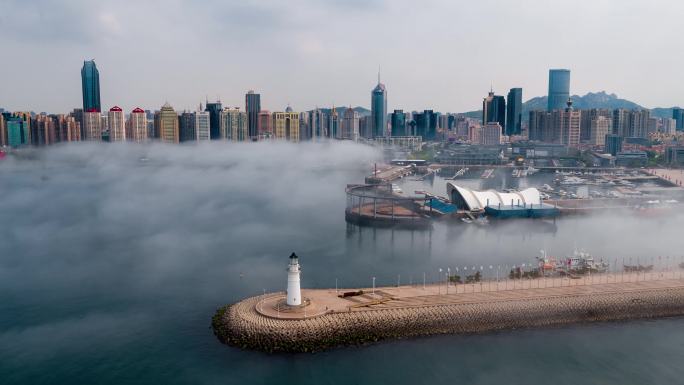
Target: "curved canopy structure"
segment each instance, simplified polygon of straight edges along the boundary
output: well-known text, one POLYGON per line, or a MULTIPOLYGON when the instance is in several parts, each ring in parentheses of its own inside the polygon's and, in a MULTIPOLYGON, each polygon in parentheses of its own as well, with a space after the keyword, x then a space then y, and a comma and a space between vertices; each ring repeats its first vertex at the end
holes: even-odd
POLYGON ((540 191, 535 188, 530 188, 520 191, 511 192, 505 193, 492 190, 484 191, 475 191, 465 187, 458 186, 449 181, 447 184, 447 192, 453 204, 462 210, 476 211, 483 210, 488 206, 515 206, 528 207, 532 205, 539 205, 541 201, 540 191))

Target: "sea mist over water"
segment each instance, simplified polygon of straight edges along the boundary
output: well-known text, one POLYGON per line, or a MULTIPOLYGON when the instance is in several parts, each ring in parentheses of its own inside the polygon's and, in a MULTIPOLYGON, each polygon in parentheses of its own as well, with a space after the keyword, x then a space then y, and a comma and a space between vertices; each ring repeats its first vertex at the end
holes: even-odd
MULTIPOLYGON (((550 331, 486 337, 446 337, 335 351, 312 356, 269 356, 220 346, 207 326, 216 307, 248 296, 285 289, 287 256, 294 250, 301 256, 304 287, 345 287, 369 286, 374 275, 379 285, 402 284, 436 280, 438 268, 473 267, 487 267, 532 262, 541 248, 558 257, 572 252, 575 246, 607 260, 623 257, 653 258, 683 254, 680 235, 684 219, 680 213, 648 219, 626 212, 562 218, 555 221, 511 221, 484 227, 438 221, 430 231, 361 228, 344 223, 345 184, 361 183, 381 154, 366 146, 349 143, 298 144, 278 143, 235 144, 217 143, 187 146, 81 143, 35 150, 27 159, 8 158, 0 162, 0 378, 10 383, 121 383, 130 382, 199 383, 347 383, 353 368, 365 367, 367 360, 375 360, 378 371, 401 383, 417 383, 406 371, 413 369, 445 374, 432 379, 438 383, 455 369, 465 373, 476 367, 460 344, 467 342, 478 355, 492 354, 489 361, 507 360, 501 372, 491 369, 487 378, 531 378, 520 338, 538 350, 547 345, 534 342, 536 338, 548 338, 550 331), (413 350, 450 352, 443 357, 427 354, 431 362, 415 360, 413 350), (518 357, 499 357, 488 344, 496 345, 518 357), (395 362, 404 362, 405 369, 397 368, 395 362), (452 341, 461 349, 450 350, 452 341)), ((647 327, 649 340, 622 341, 625 330, 602 332, 600 327, 591 333, 615 338, 615 349, 637 344, 656 357, 667 339, 647 327)), ((584 363, 576 348, 564 356, 563 343, 572 344, 582 329, 564 329, 549 366, 560 365, 569 360, 584 363)), ((359 372, 351 376, 358 382, 368 378, 359 372)), ((682 323, 677 320, 664 324, 679 329, 682 323)), ((680 373, 664 372, 665 380, 680 373)), ((639 323, 622 326, 640 328, 639 323)))

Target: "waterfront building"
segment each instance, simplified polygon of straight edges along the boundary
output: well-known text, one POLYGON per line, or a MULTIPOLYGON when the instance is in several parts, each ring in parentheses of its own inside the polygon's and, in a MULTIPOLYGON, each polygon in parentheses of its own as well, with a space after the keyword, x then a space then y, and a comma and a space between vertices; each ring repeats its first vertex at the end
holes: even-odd
POLYGON ((85 61, 81 70, 83 111, 88 112, 101 112, 100 95, 99 72, 93 59, 88 61, 85 61))
POLYGON ((291 108, 288 107, 289 111, 283 112, 275 112, 273 115, 273 121, 274 135, 276 139, 285 140, 293 142, 300 142, 299 129, 299 113, 293 112, 291 108))
POLYGON ((567 107, 563 110, 555 110, 553 111, 555 130, 554 138, 556 143, 571 147, 578 147, 580 143, 580 134, 581 110, 574 110, 572 106, 572 102, 569 98, 567 101, 567 107))
POLYGON ((676 131, 680 131, 684 130, 684 109, 678 107, 674 107, 673 110, 673 114, 672 118, 676 121, 676 131))
POLYGON ((272 137, 273 135, 272 114, 266 110, 261 110, 258 115, 258 120, 257 131, 259 140, 266 139, 272 137))
POLYGON ((462 145, 459 145, 450 147, 439 152, 439 154, 435 155, 435 162, 442 164, 469 165, 491 165, 502 164, 503 160, 501 154, 501 149, 497 146, 462 145))
POLYGON ((421 113, 414 114, 415 130, 415 136, 420 136, 423 141, 430 141, 435 140, 437 136, 437 132, 438 116, 433 110, 425 110, 421 113))
POLYGON ((481 127, 481 132, 479 138, 479 144, 484 145, 500 145, 502 138, 502 128, 498 122, 491 122, 486 124, 481 127))
POLYGON ((371 121, 372 137, 382 137, 386 136, 387 126, 387 91, 385 85, 380 82, 380 75, 378 72, 378 83, 371 93, 371 121))
POLYGON ((197 141, 196 123, 195 112, 189 112, 185 111, 179 115, 179 142, 197 141))
POLYGON ((517 135, 521 135, 522 131, 522 88, 511 88, 507 96, 507 112, 505 134, 508 136, 517 135))
POLYGON ((134 108, 130 114, 128 120, 126 132, 126 137, 129 141, 138 142, 143 142, 147 140, 148 136, 148 128, 147 115, 143 109, 139 108, 134 108))
POLYGON ((248 117, 246 113, 241 111, 237 108, 227 108, 223 110, 221 121, 221 134, 224 139, 233 141, 234 142, 249 140, 248 117))
POLYGON ((261 111, 260 94, 255 93, 252 89, 246 94, 245 101, 245 110, 247 114, 248 120, 248 128, 249 136, 250 140, 257 140, 258 136, 259 114, 261 111))
POLYGON ((210 102, 206 99, 206 105, 204 111, 209 113, 210 140, 216 140, 221 138, 220 123, 221 118, 220 115, 222 111, 222 105, 220 100, 214 102, 210 102))
POLYGON ((350 140, 357 141, 359 137, 359 115, 351 106, 344 111, 341 126, 341 131, 340 138, 350 140))
POLYGON ((125 120, 123 111, 119 106, 115 106, 109 109, 107 122, 108 122, 109 139, 111 142, 124 141, 126 140, 125 120))
POLYGON ((506 125, 506 107, 505 98, 494 94, 493 90, 489 92, 487 97, 483 99, 483 111, 482 124, 485 125, 488 123, 497 122, 504 130, 506 125))
POLYGON ((643 151, 625 151, 617 153, 615 162, 616 166, 621 167, 643 167, 647 165, 648 159, 647 153, 643 151))
POLYGON ((609 134, 605 136, 604 152, 609 153, 614 156, 615 156, 622 151, 623 137, 619 135, 613 134, 609 134))
POLYGON ((179 128, 178 115, 170 104, 167 101, 161 108, 159 115, 159 126, 158 124, 160 140, 167 143, 179 143, 179 128))
POLYGON ((85 135, 85 140, 92 141, 102 141, 102 124, 101 113, 97 111, 87 111, 83 113, 83 128, 85 135))
POLYGON ((680 147, 668 147, 666 150, 666 162, 670 165, 680 165, 678 166, 684 165, 684 147, 678 146, 680 147))
POLYGON ((551 69, 549 72, 548 94, 547 109, 548 111, 564 109, 566 103, 570 96, 570 70, 566 69, 551 69))
POLYGON ((610 133, 612 129, 612 119, 608 118, 604 116, 597 116, 591 121, 590 126, 590 144, 597 146, 605 146, 605 141, 606 136, 610 133))
POLYGON ((391 136, 407 136, 408 134, 406 129, 407 127, 406 114, 401 110, 394 110, 390 117, 391 132, 391 136))
MULTIPOLYGON (((212 139, 211 135, 212 131, 211 124, 211 114, 209 110, 201 111, 201 107, 195 114, 195 133, 197 141, 207 141, 212 139)), ((220 127, 219 130, 220 133, 220 127)))

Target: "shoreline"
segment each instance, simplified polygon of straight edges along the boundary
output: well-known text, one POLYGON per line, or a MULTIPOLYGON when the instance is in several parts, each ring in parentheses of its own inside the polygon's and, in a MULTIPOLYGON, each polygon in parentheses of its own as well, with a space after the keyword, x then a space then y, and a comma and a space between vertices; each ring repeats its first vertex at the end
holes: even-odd
POLYGON ((213 332, 221 342, 239 348, 274 353, 278 352, 289 353, 316 352, 343 346, 362 345, 382 341, 443 334, 472 334, 526 328, 550 327, 584 323, 670 317, 684 315, 684 281, 673 272, 670 277, 649 280, 611 283, 608 276, 605 283, 549 287, 535 287, 529 279, 530 287, 503 291, 493 290, 481 291, 440 294, 432 292, 434 288, 398 287, 376 288, 373 294, 366 292, 364 301, 353 302, 337 297, 334 290, 303 290, 317 307, 311 307, 308 314, 301 309, 288 313, 286 308, 273 314, 270 304, 278 304, 284 294, 274 293, 245 299, 234 304, 221 307, 212 318, 213 332), (348 304, 341 309, 339 304, 348 304))

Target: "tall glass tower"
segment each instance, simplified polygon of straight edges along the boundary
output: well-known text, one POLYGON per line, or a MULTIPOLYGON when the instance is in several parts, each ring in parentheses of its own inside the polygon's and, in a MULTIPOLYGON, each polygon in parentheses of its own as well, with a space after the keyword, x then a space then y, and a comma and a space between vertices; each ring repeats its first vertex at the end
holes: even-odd
POLYGON ((509 136, 512 135, 521 135, 522 106, 522 88, 511 88, 507 96, 507 117, 505 129, 505 134, 509 136))
POLYGON ((83 112, 101 112, 100 95, 99 74, 94 60, 84 61, 84 62, 81 72, 82 84, 83 112))
POLYGON ((205 106, 205 111, 210 113, 210 139, 212 140, 221 139, 220 123, 221 121, 220 117, 222 109, 222 105, 220 99, 216 102, 210 103, 207 99, 205 106))
POLYGON ((380 82, 380 75, 378 72, 378 85, 372 90, 371 99, 371 116, 373 137, 382 137, 386 136, 387 122, 387 94, 385 85, 380 82))
POLYGON ((247 116, 248 130, 249 136, 251 140, 255 140, 258 136, 258 126, 259 112, 261 111, 260 100, 260 94, 256 94, 254 91, 250 90, 246 95, 246 110, 247 116))
POLYGON ((566 69, 551 69, 549 72, 549 85, 547 111, 557 110, 561 110, 565 108, 568 100, 570 97, 570 70, 566 69))

